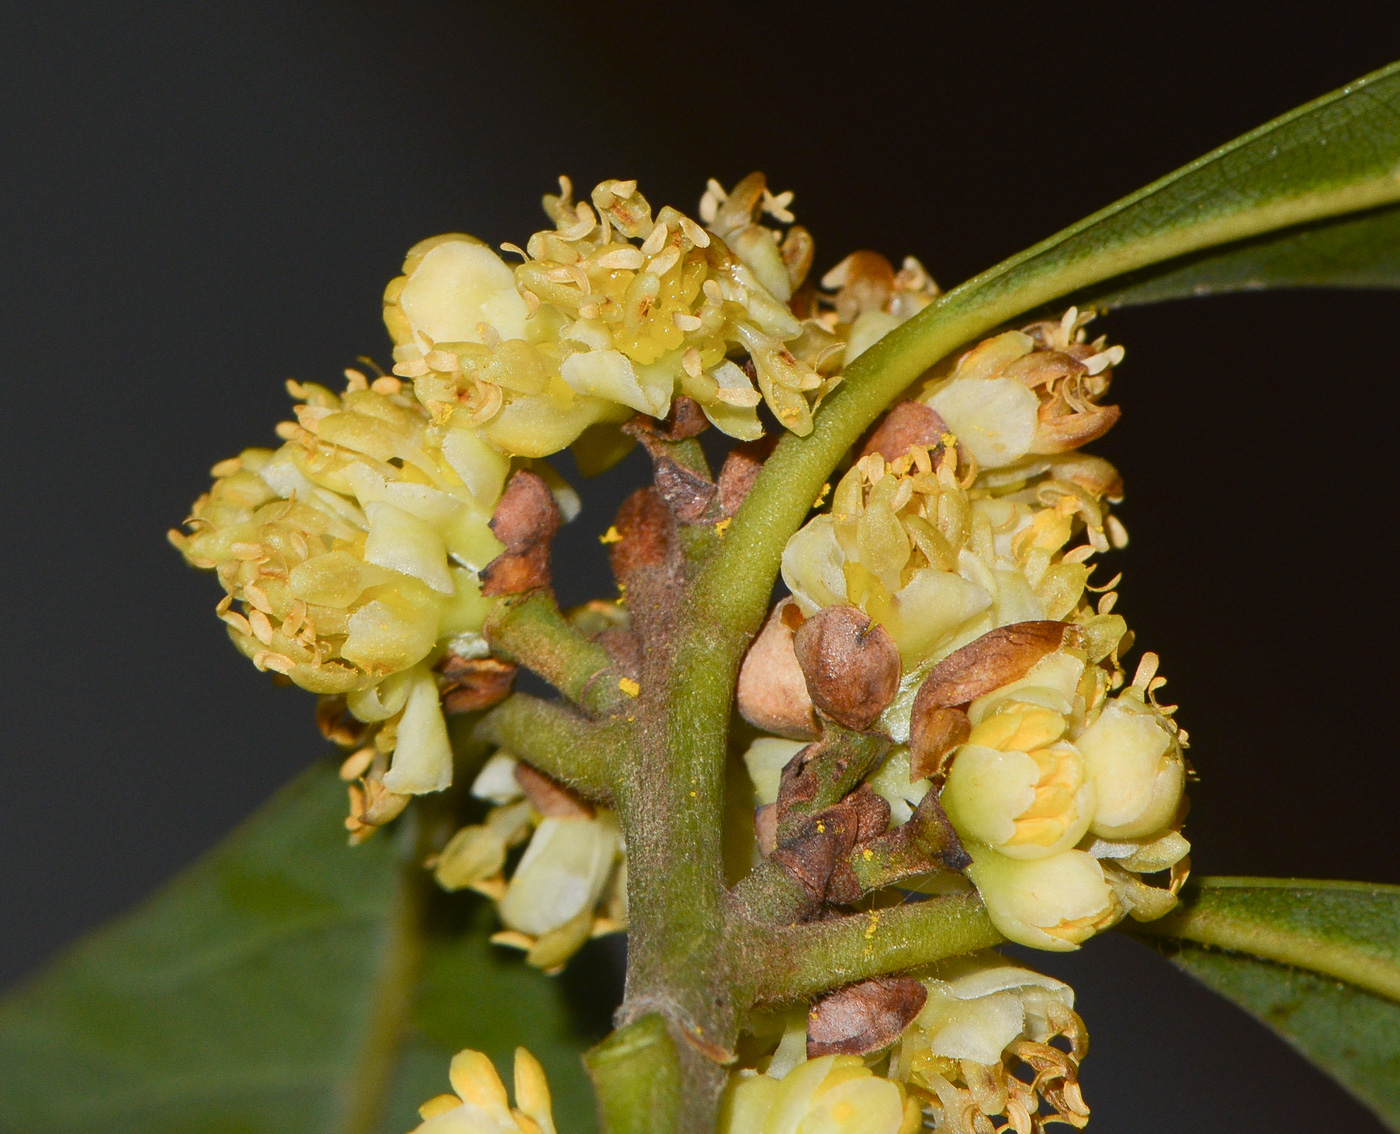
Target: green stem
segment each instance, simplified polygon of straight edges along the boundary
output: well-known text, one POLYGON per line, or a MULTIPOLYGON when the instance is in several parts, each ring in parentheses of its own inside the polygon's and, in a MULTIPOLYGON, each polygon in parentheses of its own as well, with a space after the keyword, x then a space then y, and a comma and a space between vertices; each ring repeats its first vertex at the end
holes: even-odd
POLYGON ((478 738, 505 748, 540 771, 598 801, 611 800, 615 789, 617 754, 626 749, 630 730, 625 722, 594 724, 559 702, 545 701, 527 694, 516 693, 488 713, 474 733, 478 738))
POLYGON ((743 951, 753 985, 747 990, 754 1004, 770 1004, 813 997, 838 986, 923 965, 1000 943, 1003 939, 993 927, 978 896, 958 894, 819 921, 786 926, 756 925, 737 927, 738 945, 743 951))
POLYGON ((622 675, 616 672, 612 658, 602 646, 584 637, 563 617, 552 595, 541 590, 522 597, 502 600, 488 620, 484 631, 496 655, 531 669, 560 691, 565 697, 589 711, 602 715, 625 711, 628 699, 617 684, 622 675))

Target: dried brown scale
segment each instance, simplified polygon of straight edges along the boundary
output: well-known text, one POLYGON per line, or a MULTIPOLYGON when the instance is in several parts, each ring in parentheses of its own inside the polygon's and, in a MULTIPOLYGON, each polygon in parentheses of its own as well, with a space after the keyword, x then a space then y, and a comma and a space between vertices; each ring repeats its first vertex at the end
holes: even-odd
POLYGON ((762 469, 763 463, 771 453, 777 442, 777 438, 770 434, 756 441, 740 443, 732 449, 722 466, 718 481, 718 491, 721 510, 725 516, 733 516, 749 492, 762 469))
POLYGON ((550 542, 560 526, 561 519, 558 507, 548 486, 540 476, 527 470, 519 470, 512 477, 495 509, 490 524, 493 534, 506 546, 506 551, 488 564, 481 574, 481 592, 485 597, 521 594, 550 587, 550 542))
POLYGON ((643 488, 633 493, 622 503, 616 518, 615 526, 621 538, 610 546, 609 557, 614 577, 624 586, 630 585, 629 581, 639 570, 664 564, 674 555, 675 536, 674 521, 660 494, 653 488, 643 488))
POLYGON ((886 629, 854 606, 827 607, 805 621, 794 637, 793 646, 815 708, 843 726, 859 731, 870 727, 898 693, 900 673, 899 651, 886 629))
POLYGON ((798 662, 793 644, 794 632, 785 617, 789 610, 800 613, 792 599, 786 597, 776 605, 745 656, 738 680, 736 699, 740 713, 749 723, 762 730, 793 739, 812 739, 819 731, 805 677, 798 662))
MULTIPOLYGON (((857 810, 839 805, 821 812, 821 817, 803 822, 797 834, 781 842, 771 854, 770 858, 804 888, 808 901, 803 917, 816 917, 826 902, 839 900, 830 893, 835 876, 842 867, 849 871, 847 860, 856 843, 860 820, 857 810)), ((850 891, 852 881, 843 877, 838 881, 838 891, 850 891)))
POLYGON ((876 452, 888 462, 893 462, 904 456, 913 446, 931 449, 931 460, 936 464, 941 451, 942 440, 948 433, 948 425, 937 412, 922 402, 905 401, 896 405, 881 421, 864 445, 859 456, 864 457, 876 452))
POLYGON ((709 425, 694 400, 682 397, 677 399, 665 429, 657 429, 653 421, 640 415, 623 425, 623 432, 635 437, 644 447, 653 462, 655 487, 676 518, 683 523, 696 523, 707 516, 716 497, 717 487, 710 475, 703 453, 693 439, 709 425))
POLYGON ((573 791, 525 763, 520 761, 514 769, 514 777, 532 806, 545 817, 570 819, 577 818, 591 818, 595 813, 593 808, 573 791))
POLYGON ((829 725, 819 739, 797 752, 782 771, 776 809, 780 838, 798 829, 805 819, 842 800, 889 751, 891 744, 887 737, 854 732, 829 725))
POLYGON ((878 977, 842 988, 819 1000, 809 1012, 807 1027, 807 1056, 814 1059, 829 1054, 864 1055, 884 1049, 894 1043, 922 1009, 928 998, 927 988, 917 980, 905 977, 878 977))
POLYGON ((857 849, 852 859, 852 867, 864 890, 869 891, 942 869, 962 872, 972 861, 943 810, 936 791, 929 791, 907 822, 869 841, 857 849))
POLYGON ((657 489, 678 520, 684 523, 696 523, 705 518, 717 493, 717 487, 714 482, 695 471, 686 467, 667 454, 655 458, 654 478, 657 489))
POLYGON ((971 735, 971 723, 966 713, 956 708, 936 708, 927 703, 920 705, 917 699, 911 713, 910 732, 910 779, 941 777, 946 771, 944 759, 971 735))
POLYGON ((1042 658, 1064 645, 1077 643, 1080 632, 1074 627, 1061 622, 1036 621, 1016 623, 992 630, 951 654, 935 665, 921 685, 914 703, 913 720, 917 720, 933 710, 967 705, 978 697, 1023 676, 1042 658))
POLYGON ((443 708, 447 713, 463 713, 487 709, 504 700, 511 692, 518 670, 515 664, 492 657, 466 659, 450 652, 438 666, 444 680, 441 692, 443 708))

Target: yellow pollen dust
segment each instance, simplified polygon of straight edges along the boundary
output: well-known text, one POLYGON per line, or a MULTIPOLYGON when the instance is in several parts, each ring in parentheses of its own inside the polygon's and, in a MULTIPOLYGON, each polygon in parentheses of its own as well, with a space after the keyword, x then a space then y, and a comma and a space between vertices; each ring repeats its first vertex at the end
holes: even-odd
POLYGON ((640 685, 635 681, 629 678, 624 677, 619 680, 618 687, 623 693, 630 697, 638 697, 640 693, 640 685))
POLYGON ((622 538, 615 525, 611 525, 604 534, 599 537, 599 542, 605 545, 620 542, 622 538))

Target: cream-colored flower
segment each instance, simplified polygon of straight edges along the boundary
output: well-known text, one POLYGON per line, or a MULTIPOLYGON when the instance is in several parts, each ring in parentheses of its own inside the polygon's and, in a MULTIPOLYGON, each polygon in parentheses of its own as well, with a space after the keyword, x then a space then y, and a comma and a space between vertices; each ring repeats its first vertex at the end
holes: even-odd
POLYGON ((1120 920, 1124 912, 1097 859, 1080 850, 1066 850, 1045 859, 1013 859, 989 847, 970 842, 966 847, 974 862, 967 870, 983 900, 992 923, 1006 938, 1024 945, 1055 951, 1074 950, 1085 940, 1120 920))
POLYGON ((780 1078, 745 1070, 732 1074, 721 1105, 719 1134, 913 1134, 923 1126, 918 1102, 907 1097, 901 1084, 875 1075, 858 1056, 830 1055, 799 1063, 780 1078))
POLYGON ((455 1093, 436 1096, 420 1107, 422 1122, 411 1134, 556 1134, 550 1093, 543 1067, 523 1046, 515 1050, 514 1075, 515 1107, 511 1106, 505 1087, 489 1058, 481 1051, 465 1050, 455 1055, 450 1065, 449 1078, 455 1093))
POLYGON ((1087 1049, 1087 1032, 1073 1009, 1074 991, 1061 982, 1020 967, 997 954, 988 951, 940 964, 923 980, 929 998, 891 1055, 889 1073, 925 1101, 936 1129, 954 1134, 977 1134, 999 1128, 1029 1134, 1050 1119, 1084 1127, 1089 1112, 1077 1085, 1078 1065, 1087 1049), (1014 1074, 1019 1066, 1028 1066, 1033 1074, 1029 1082, 1014 1074), (1050 1044, 1058 1036, 1069 1040, 1069 1052, 1050 1044), (988 1120, 1004 1115, 1005 1125, 1000 1127, 988 1120), (1040 1113, 1046 1103, 1055 1118, 1040 1113))
POLYGON ((373 765, 370 790, 400 796, 440 790, 451 782, 452 758, 431 665, 446 646, 475 642, 495 601, 482 597, 477 572, 502 550, 487 524, 510 470, 510 459, 461 425, 438 426, 396 378, 368 379, 350 370, 347 390, 340 396, 319 386, 292 384, 298 420, 278 428, 286 443, 278 450, 251 449, 215 468, 216 484, 192 509, 189 535, 171 535, 192 565, 214 568, 228 595, 218 609, 236 645, 261 669, 274 670, 313 692, 344 695, 354 717, 375 725, 378 750, 394 757, 387 769, 373 765))
POLYGON ((626 927, 626 877, 621 832, 614 813, 571 802, 558 786, 547 788, 555 806, 538 797, 541 806, 558 813, 546 815, 535 809, 517 777, 518 759, 500 750, 484 765, 473 785, 473 795, 496 803, 482 823, 461 828, 430 862, 439 885, 450 890, 472 888, 494 900, 505 929, 492 938, 499 944, 525 949, 529 963, 555 972, 592 936, 620 930, 626 927), (508 849, 528 840, 527 848, 507 880, 504 871, 508 849))
POLYGON ((1075 846, 1087 831, 1095 813, 1095 787, 1086 774, 1084 756, 1065 738, 1069 721, 1056 710, 1012 700, 977 724, 966 743, 957 751, 940 798, 948 816, 964 839, 983 843, 1012 858, 1047 858, 1075 846))

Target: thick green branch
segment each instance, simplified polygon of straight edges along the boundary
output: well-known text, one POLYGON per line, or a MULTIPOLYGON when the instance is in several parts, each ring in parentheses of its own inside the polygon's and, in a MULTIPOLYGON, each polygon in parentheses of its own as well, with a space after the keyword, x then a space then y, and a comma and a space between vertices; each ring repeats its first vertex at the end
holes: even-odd
POLYGON ((476 736, 505 748, 539 770, 595 800, 611 800, 615 791, 622 752, 627 748, 630 730, 625 722, 594 724, 564 705, 517 692, 488 713, 476 730, 476 736))
POLYGON ((765 1004, 812 997, 830 989, 874 976, 898 972, 999 943, 1003 939, 992 926, 976 894, 959 894, 831 919, 776 928, 765 925, 736 926, 737 942, 751 968, 750 1003, 765 1004))
POLYGON ((502 601, 487 621, 485 633, 496 654, 532 670, 560 691, 565 697, 593 713, 608 714, 624 710, 629 700, 619 687, 620 673, 616 672, 612 658, 603 647, 583 636, 567 621, 549 592, 539 591, 502 601))

